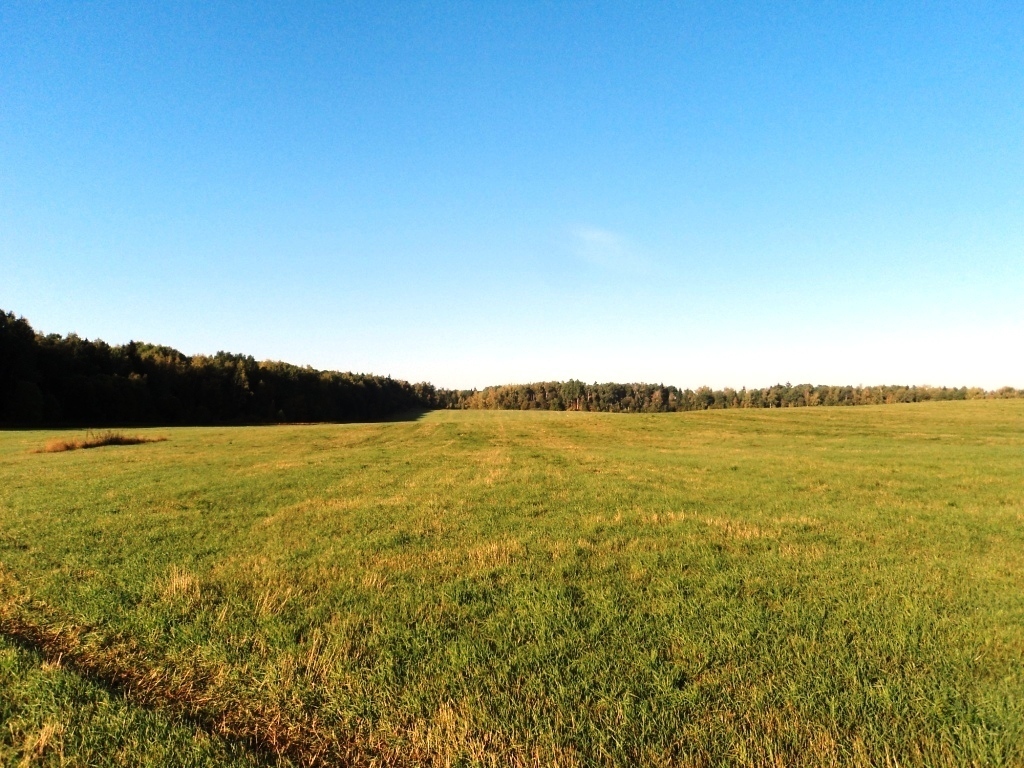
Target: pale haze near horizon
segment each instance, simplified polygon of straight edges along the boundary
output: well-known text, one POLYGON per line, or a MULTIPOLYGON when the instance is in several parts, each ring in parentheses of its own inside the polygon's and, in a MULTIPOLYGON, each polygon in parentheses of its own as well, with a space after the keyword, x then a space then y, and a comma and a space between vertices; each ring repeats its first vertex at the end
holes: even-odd
POLYGON ((140 7, 10 4, 0 10, 0 308, 25 316, 38 331, 167 344, 190 354, 225 350, 323 368, 369 372, 451 387, 561 379, 747 387, 784 383, 1024 386, 1024 11, 1015 4, 864 6, 858 9, 737 4, 726 7, 600 4, 292 5, 140 7))

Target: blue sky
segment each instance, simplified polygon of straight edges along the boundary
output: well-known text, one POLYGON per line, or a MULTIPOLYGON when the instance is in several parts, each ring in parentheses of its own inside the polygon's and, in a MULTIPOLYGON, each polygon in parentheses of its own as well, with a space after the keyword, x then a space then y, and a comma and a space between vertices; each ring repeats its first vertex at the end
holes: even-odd
POLYGON ((169 344, 190 353, 226 350, 326 368, 371 372, 459 387, 549 379, 660 381, 686 386, 760 386, 780 382, 1024 385, 1024 7, 1020 3, 808 4, 463 3, 61 4, 6 2, 0 5, 0 307, 27 317, 37 329, 122 343, 133 338, 169 344))

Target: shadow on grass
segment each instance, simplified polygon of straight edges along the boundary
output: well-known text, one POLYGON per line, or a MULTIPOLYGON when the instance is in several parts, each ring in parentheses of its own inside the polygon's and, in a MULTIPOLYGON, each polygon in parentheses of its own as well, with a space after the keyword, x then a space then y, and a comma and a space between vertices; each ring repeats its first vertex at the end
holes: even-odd
POLYGON ((432 411, 428 409, 422 408, 415 408, 399 412, 377 420, 381 422, 410 422, 419 421, 432 411))
MULTIPOLYGON (((31 431, 56 432, 77 429, 88 431, 87 440, 93 430, 104 428, 107 434, 122 434, 121 429, 148 429, 202 427, 228 428, 237 427, 262 427, 286 425, 365 424, 397 422, 410 422, 419 421, 433 410, 425 408, 412 408, 393 413, 374 417, 366 416, 323 421, 284 420, 276 421, 215 421, 201 419, 177 421, 136 422, 96 424, 71 422, 61 423, 34 424, 29 422, 4 424, 0 425, 0 432, 20 432, 31 431)), ((125 445, 166 440, 167 438, 124 438, 135 442, 109 443, 125 445)), ((79 447, 98 447, 91 445, 79 447)))
POLYGON ((34 626, 5 613, 0 613, 0 636, 24 652, 37 656, 42 662, 74 676, 127 707, 133 707, 156 714, 179 726, 190 729, 197 735, 202 732, 207 738, 235 745, 248 753, 250 763, 256 768, 270 768, 281 764, 280 753, 250 733, 239 733, 223 729, 202 710, 188 707, 188 702, 177 699, 162 700, 150 692, 139 695, 132 688, 133 678, 128 669, 105 669, 78 658, 48 638, 45 628, 34 626))

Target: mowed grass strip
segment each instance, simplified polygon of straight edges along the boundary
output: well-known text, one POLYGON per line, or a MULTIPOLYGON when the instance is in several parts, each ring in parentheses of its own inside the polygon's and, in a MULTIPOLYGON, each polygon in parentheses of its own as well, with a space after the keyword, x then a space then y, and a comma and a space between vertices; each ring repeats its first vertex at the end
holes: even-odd
MULTIPOLYGON (((193 668, 219 681, 213 698, 314 726, 352 764, 641 765, 1018 765, 1024 760, 1024 402, 988 401, 862 408, 648 415, 564 413, 439 412, 405 423, 160 431, 173 438, 142 451, 29 454, 41 433, 0 433, 0 560, 29 598, 18 603, 19 620, 42 628, 65 622, 88 629, 95 643, 130 644, 139 665, 171 678, 193 668)), ((308 763, 328 755, 298 750, 283 762, 308 763)))

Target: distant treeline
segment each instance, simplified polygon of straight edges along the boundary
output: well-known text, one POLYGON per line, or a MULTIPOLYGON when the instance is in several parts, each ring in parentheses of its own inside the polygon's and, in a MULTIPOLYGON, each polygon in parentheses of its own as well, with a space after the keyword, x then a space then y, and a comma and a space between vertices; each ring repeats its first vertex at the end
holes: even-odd
POLYGON ((382 419, 410 409, 438 407, 434 388, 427 384, 411 384, 386 377, 322 371, 276 362, 257 362, 253 357, 220 352, 212 356, 187 356, 170 347, 134 342, 118 347, 69 335, 37 335, 26 320, 0 310, 0 423, 14 426, 157 424, 244 424, 295 421, 346 421, 382 419))
POLYGON ((869 387, 779 384, 761 389, 714 389, 702 387, 695 390, 641 383, 627 384, 589 384, 572 380, 567 382, 545 382, 529 384, 496 386, 475 390, 442 393, 446 407, 473 409, 570 410, 613 412, 672 412, 732 408, 763 408, 870 405, 938 400, 960 400, 986 398, 1011 398, 1024 396, 1024 391, 1008 387, 991 392, 978 388, 957 388, 918 386, 875 386, 869 387))
POLYGON ((9 426, 175 424, 246 424, 303 421, 374 421, 416 409, 465 409, 566 410, 616 412, 664 412, 732 408, 758 408, 872 404, 1024 396, 1024 391, 1007 387, 991 393, 977 388, 943 388, 912 386, 844 387, 786 384, 760 389, 688 389, 652 384, 587 384, 577 380, 488 387, 482 390, 448 390, 371 375, 323 371, 277 362, 257 362, 253 357, 220 352, 212 356, 187 356, 172 348, 137 342, 114 346, 76 336, 38 335, 25 319, 0 310, 0 424, 9 426))

